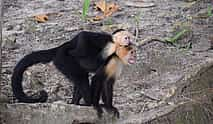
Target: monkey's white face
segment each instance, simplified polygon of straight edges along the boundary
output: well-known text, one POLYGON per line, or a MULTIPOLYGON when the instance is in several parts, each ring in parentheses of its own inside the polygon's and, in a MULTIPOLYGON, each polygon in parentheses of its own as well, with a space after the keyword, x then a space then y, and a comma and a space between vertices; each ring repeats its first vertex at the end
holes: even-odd
POLYGON ((134 41, 134 37, 130 32, 126 31, 119 31, 121 32, 117 32, 117 33, 113 35, 113 41, 118 44, 122 46, 127 46, 133 43, 134 41))
POLYGON ((118 49, 117 47, 116 54, 121 60, 121 61, 125 64, 131 65, 136 63, 136 52, 135 48, 132 47, 134 46, 120 46, 118 49))

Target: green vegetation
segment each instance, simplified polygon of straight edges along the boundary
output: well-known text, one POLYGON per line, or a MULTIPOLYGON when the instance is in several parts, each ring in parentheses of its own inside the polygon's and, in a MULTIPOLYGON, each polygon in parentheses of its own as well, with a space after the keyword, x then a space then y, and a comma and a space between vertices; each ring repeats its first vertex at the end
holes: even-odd
POLYGON ((86 19, 87 13, 88 15, 88 11, 90 4, 90 0, 84 0, 83 6, 83 10, 82 15, 83 19, 86 19))
POLYGON ((168 42, 172 43, 173 44, 177 42, 177 40, 179 40, 184 34, 188 32, 188 30, 187 29, 183 29, 183 30, 177 33, 174 37, 170 38, 168 38, 164 39, 168 42))
POLYGON ((207 14, 209 18, 210 17, 213 15, 212 10, 213 10, 212 6, 208 6, 207 14))

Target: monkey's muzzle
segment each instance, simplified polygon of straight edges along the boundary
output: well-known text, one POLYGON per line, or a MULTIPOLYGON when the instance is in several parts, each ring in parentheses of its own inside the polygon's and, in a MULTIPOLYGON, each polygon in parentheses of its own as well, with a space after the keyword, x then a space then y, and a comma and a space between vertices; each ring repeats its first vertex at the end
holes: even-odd
POLYGON ((135 64, 137 59, 136 54, 136 50, 134 49, 132 50, 131 50, 129 59, 128 60, 128 64, 135 64))

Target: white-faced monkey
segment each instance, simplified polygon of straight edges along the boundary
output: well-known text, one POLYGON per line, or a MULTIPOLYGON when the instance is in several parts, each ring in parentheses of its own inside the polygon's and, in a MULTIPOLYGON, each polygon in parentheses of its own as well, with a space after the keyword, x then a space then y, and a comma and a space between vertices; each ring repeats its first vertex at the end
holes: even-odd
POLYGON ((112 105, 113 99, 113 85, 116 79, 120 74, 122 69, 122 66, 128 64, 130 65, 135 63, 136 61, 136 52, 134 48, 130 45, 128 46, 121 46, 116 49, 116 52, 106 59, 105 64, 100 67, 97 71, 95 76, 93 77, 92 78, 92 86, 91 84, 92 98, 93 106, 97 109, 99 117, 100 115, 101 117, 102 109, 99 103, 100 97, 102 96, 103 103, 104 103, 103 107, 105 107, 108 111, 113 112, 115 116, 119 117, 119 113, 117 109, 112 105))
MULTIPOLYGON (((77 104, 82 96, 85 102, 85 105, 89 105, 93 104, 92 102, 91 89, 88 78, 88 72, 96 72, 97 76, 103 73, 97 70, 101 67, 107 69, 100 69, 104 71, 110 71, 108 63, 107 65, 108 58, 114 56, 115 51, 120 45, 129 46, 133 41, 131 33, 122 29, 115 31, 112 35, 107 33, 102 33, 83 31, 78 34, 70 41, 65 43, 58 47, 46 50, 37 51, 27 55, 21 59, 15 67, 13 72, 12 79, 12 88, 14 95, 18 100, 19 102, 32 103, 41 102, 45 102, 48 97, 47 93, 43 90, 39 92, 40 95, 36 98, 32 96, 25 94, 22 86, 23 74, 26 69, 31 66, 38 63, 47 63, 52 61, 58 70, 64 74, 69 80, 74 82, 74 91, 72 103, 77 104), (104 65, 104 67, 101 66, 104 65)), ((113 57, 112 61, 115 61, 114 57, 113 57)))

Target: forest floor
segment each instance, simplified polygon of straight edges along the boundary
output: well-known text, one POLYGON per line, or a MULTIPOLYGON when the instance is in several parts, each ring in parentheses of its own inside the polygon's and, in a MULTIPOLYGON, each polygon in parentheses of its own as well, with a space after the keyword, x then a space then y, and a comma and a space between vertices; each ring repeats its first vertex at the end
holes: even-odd
MULTIPOLYGON (((173 105, 184 100, 174 96, 180 95, 180 89, 187 85, 183 83, 190 77, 196 76, 203 68, 207 69, 213 65, 213 32, 213 1, 209 0, 116 0, 110 0, 120 6, 118 11, 114 12, 111 16, 105 18, 99 21, 86 21, 81 17, 83 0, 5 0, 3 34, 3 81, 0 85, 0 91, 3 102, 12 103, 16 102, 11 90, 11 74, 16 63, 25 55, 37 50, 53 48, 66 42, 73 38, 77 33, 83 30, 96 31, 103 31, 111 33, 114 29, 122 28, 127 29, 132 32, 138 31, 138 35, 137 40, 139 43, 143 40, 149 38, 172 39, 179 33, 184 30, 187 32, 173 42, 174 46, 156 41, 146 45, 138 47, 137 52, 138 61, 134 66, 125 67, 121 76, 115 85, 114 100, 114 104, 119 110, 121 114, 121 118, 129 117, 135 119, 135 115, 139 115, 147 112, 146 118, 141 122, 147 122, 155 118, 150 111, 162 109, 168 105, 173 105), (33 17, 40 14, 44 14, 48 15, 48 20, 43 23, 38 23, 33 17)), ((26 71, 23 85, 26 92, 32 94, 41 89, 48 91, 49 98, 47 103, 52 103, 58 101, 69 103, 72 98, 72 84, 59 72, 55 68, 52 63, 48 64, 39 64, 32 67, 26 71)), ((92 0, 88 15, 89 20, 99 13, 93 7, 96 0, 92 0)))

